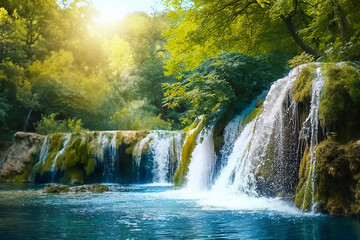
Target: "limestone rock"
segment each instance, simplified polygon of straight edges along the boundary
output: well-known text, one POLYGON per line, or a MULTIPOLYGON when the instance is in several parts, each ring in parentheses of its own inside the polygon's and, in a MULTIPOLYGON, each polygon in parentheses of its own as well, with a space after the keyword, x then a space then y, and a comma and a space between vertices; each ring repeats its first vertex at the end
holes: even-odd
POLYGON ((18 132, 14 136, 14 142, 8 151, 3 161, 2 166, 0 170, 0 177, 6 180, 11 180, 14 176, 18 176, 23 174, 27 167, 32 166, 34 160, 38 151, 43 136, 33 133, 18 132))

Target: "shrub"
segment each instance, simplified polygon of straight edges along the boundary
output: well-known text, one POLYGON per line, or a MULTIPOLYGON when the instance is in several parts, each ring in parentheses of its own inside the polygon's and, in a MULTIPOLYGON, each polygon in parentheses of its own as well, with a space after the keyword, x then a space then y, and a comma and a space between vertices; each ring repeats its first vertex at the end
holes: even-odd
POLYGON ((85 129, 82 128, 82 124, 81 119, 76 120, 75 118, 71 119, 63 120, 58 120, 55 118, 59 115, 57 113, 53 113, 48 116, 44 115, 40 121, 34 124, 35 125, 35 129, 37 133, 46 135, 59 132, 66 132, 79 133, 85 129))

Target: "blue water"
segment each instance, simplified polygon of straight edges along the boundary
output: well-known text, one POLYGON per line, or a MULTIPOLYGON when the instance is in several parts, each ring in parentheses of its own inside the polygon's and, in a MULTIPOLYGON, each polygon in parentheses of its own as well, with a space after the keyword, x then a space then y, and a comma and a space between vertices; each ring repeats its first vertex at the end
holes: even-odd
POLYGON ((55 195, 41 193, 42 186, 13 187, 0 185, 0 239, 7 239, 302 239, 360 239, 360 223, 355 219, 315 214, 305 214, 298 211, 289 204, 277 200, 269 202, 262 208, 260 199, 258 204, 256 199, 247 207, 245 200, 218 201, 212 201, 211 196, 185 196, 190 194, 172 190, 170 186, 142 185, 110 185, 111 192, 99 194, 70 193, 55 195))

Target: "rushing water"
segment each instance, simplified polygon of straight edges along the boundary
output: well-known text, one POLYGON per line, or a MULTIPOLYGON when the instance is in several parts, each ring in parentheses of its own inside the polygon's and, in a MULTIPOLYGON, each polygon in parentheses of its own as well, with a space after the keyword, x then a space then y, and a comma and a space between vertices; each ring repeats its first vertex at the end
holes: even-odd
POLYGON ((268 199, 262 198, 222 196, 205 193, 190 194, 184 190, 175 191, 169 186, 143 185, 110 185, 111 192, 100 194, 73 193, 56 195, 45 194, 39 189, 44 186, 28 187, 12 187, 0 185, 0 239, 7 239, 174 239, 297 239, 301 240, 312 239, 360 239, 360 223, 356 220, 348 218, 303 213, 286 203, 278 199, 268 199))
POLYGON ((316 204, 315 202, 315 191, 316 193, 314 181, 315 177, 316 157, 316 147, 319 142, 318 140, 319 122, 318 118, 320 105, 321 95, 324 84, 324 80, 321 74, 321 69, 319 66, 316 70, 316 77, 312 84, 312 96, 310 106, 310 111, 308 116, 304 124, 310 123, 310 158, 311 156, 310 163, 308 177, 306 181, 306 185, 304 195, 303 205, 302 208, 306 210, 305 204, 306 204, 305 198, 307 195, 307 191, 311 190, 311 207, 314 208, 316 204))

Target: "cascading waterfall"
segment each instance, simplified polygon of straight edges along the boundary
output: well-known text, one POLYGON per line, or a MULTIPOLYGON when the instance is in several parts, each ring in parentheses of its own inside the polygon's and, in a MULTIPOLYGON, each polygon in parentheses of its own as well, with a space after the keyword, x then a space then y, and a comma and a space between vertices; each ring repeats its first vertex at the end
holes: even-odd
POLYGON ((312 96, 310 106, 310 111, 308 116, 303 124, 303 128, 307 128, 308 125, 310 125, 310 129, 306 132, 310 132, 310 163, 308 177, 306 181, 306 184, 302 209, 305 209, 306 200, 305 198, 309 195, 307 191, 311 191, 311 196, 310 203, 312 207, 312 211, 315 206, 315 192, 316 194, 315 184, 314 180, 315 180, 316 155, 316 147, 319 142, 318 140, 319 124, 318 116, 319 112, 320 105, 321 95, 324 85, 324 80, 321 74, 321 68, 317 66, 316 71, 316 77, 312 84, 312 96))
POLYGON ((67 146, 71 137, 71 134, 67 134, 64 139, 63 141, 61 150, 57 153, 54 159, 53 163, 51 167, 51 182, 54 182, 56 174, 56 164, 59 156, 64 153, 67 146))
MULTIPOLYGON (((264 102, 262 111, 257 117, 247 124, 236 141, 229 157, 228 162, 221 172, 212 189, 217 190, 226 188, 238 192, 250 195, 257 195, 255 182, 256 176, 265 163, 263 161, 267 154, 269 144, 274 136, 281 143, 283 119, 283 103, 291 90, 295 81, 300 68, 296 68, 286 77, 275 82, 272 86, 264 102)), ((280 143, 273 147, 281 153, 280 143)))
POLYGON ((40 166, 40 163, 43 167, 48 156, 50 150, 51 140, 51 136, 46 136, 42 146, 41 149, 39 156, 39 161, 34 165, 33 169, 36 169, 39 164, 40 166))
MULTIPOLYGON (((300 66, 291 71, 287 77, 277 80, 272 86, 263 104, 263 109, 254 119, 245 125, 244 121, 254 108, 254 102, 245 110, 228 124, 224 132, 224 144, 217 160, 222 162, 219 173, 210 189, 211 196, 223 196, 227 194, 241 196, 243 200, 250 197, 269 196, 276 196, 284 194, 294 194, 295 189, 298 182, 298 168, 304 150, 301 146, 309 142, 310 160, 308 168, 309 174, 307 175, 303 204, 305 204, 305 197, 311 195, 311 205, 313 211, 315 204, 316 186, 315 181, 316 175, 315 171, 316 165, 316 147, 319 142, 318 138, 320 129, 318 117, 324 80, 321 74, 321 67, 317 63, 316 68, 316 76, 312 82, 310 109, 305 122, 300 122, 298 104, 292 98, 294 84, 304 66, 300 66)), ((213 174, 211 168, 215 158, 213 150, 212 131, 207 130, 198 135, 197 144, 193 152, 187 176, 187 184, 186 189, 197 190, 207 188, 209 175, 213 174)))
POLYGON ((190 190, 204 190, 208 188, 210 184, 215 165, 215 158, 214 145, 213 138, 214 126, 203 129, 197 137, 196 146, 192 153, 191 161, 189 167, 189 171, 186 177, 187 181, 186 189, 190 190))
POLYGON ((45 138, 40 150, 40 154, 38 162, 33 167, 33 179, 35 182, 56 181, 75 183, 80 183, 85 181, 133 183, 171 183, 173 178, 174 173, 181 159, 181 152, 183 141, 183 132, 163 131, 150 131, 146 136, 144 131, 127 131, 119 132, 115 131, 97 132, 86 132, 79 134, 58 134, 50 135, 45 138))
POLYGON ((224 143, 219 152, 219 156, 217 156, 217 172, 221 172, 221 171, 226 165, 230 155, 232 152, 235 143, 244 129, 246 125, 246 120, 255 108, 260 99, 265 98, 267 92, 264 92, 256 98, 238 115, 231 120, 227 125, 224 130, 223 139, 224 137, 224 143))
POLYGON ((104 181, 108 182, 112 182, 116 181, 116 169, 117 171, 116 162, 118 158, 118 157, 116 145, 116 140, 117 132, 107 132, 108 136, 105 134, 103 137, 102 146, 102 150, 103 158, 102 158, 104 170, 103 173, 103 177, 104 181), (110 144, 109 142, 109 138, 111 137, 110 144))
POLYGON ((146 157, 148 161, 150 158, 153 164, 149 163, 146 167, 149 168, 149 172, 151 172, 152 182, 157 183, 170 183, 174 174, 176 168, 180 160, 181 154, 182 140, 182 136, 180 132, 174 132, 158 130, 156 131, 152 131, 136 145, 133 155, 135 160, 137 164, 138 172, 138 176, 140 176, 140 169, 142 161, 142 158, 146 157), (144 152, 147 152, 146 156, 144 156, 144 152))

